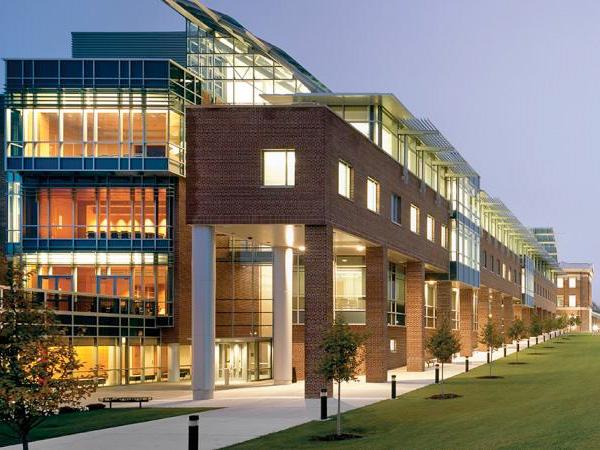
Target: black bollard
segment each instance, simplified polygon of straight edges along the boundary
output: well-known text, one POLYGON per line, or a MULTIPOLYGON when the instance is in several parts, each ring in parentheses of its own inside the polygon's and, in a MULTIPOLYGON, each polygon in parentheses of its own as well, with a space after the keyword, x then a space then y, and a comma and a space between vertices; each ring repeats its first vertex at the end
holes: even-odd
POLYGON ((322 420, 326 420, 327 418, 327 389, 321 389, 320 394, 320 419, 322 420))
POLYGON ((528 349, 530 346, 530 340, 528 337, 527 344, 528 349))
POLYGON ((536 346, 539 342, 538 340, 539 338, 537 335, 535 339, 536 341, 536 346))
POLYGON ((467 356, 465 359, 465 372, 469 372, 469 360, 467 356))
POLYGON ((520 350, 520 344, 521 343, 517 342, 516 347, 516 351, 519 352, 520 350))
POLYGON ((396 375, 392 375, 391 388, 391 397, 392 399, 396 399, 396 375))
POLYGON ((439 364, 436 363, 435 366, 435 383, 438 384, 439 382, 439 364))
POLYGON ((503 350, 503 356, 506 357, 507 355, 507 347, 508 346, 504 345, 503 350))
POLYGON ((188 450, 199 450, 199 415, 189 415, 188 442, 188 450))
POLYGON ((544 334, 543 334, 543 341, 544 343, 546 339, 546 335, 544 334))
POLYGON ((487 363, 489 364, 490 362, 490 354, 489 350, 486 354, 487 363))

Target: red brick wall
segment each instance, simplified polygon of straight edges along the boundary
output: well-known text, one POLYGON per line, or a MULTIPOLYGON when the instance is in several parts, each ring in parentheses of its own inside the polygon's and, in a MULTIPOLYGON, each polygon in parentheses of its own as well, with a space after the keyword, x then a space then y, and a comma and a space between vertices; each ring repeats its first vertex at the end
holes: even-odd
POLYGON ((366 328, 368 332, 365 348, 366 378, 366 382, 387 382, 387 377, 389 346, 387 319, 387 285, 388 267, 387 250, 382 247, 366 247, 366 328))
POLYGON ((460 325, 461 353, 462 356, 472 356, 472 351, 474 346, 473 337, 473 289, 463 288, 460 291, 460 325))
POLYGON ((495 290, 500 291, 517 299, 521 299, 520 284, 520 279, 521 273, 519 257, 511 251, 503 244, 482 229, 480 242, 481 254, 480 281, 482 285, 495 290), (506 277, 502 277, 502 264, 506 265, 506 277), (508 278, 508 271, 511 271, 511 282, 508 278), (494 261, 492 271, 492 257, 494 261), (516 278, 513 276, 516 270, 516 278))
POLYGON ((406 267, 406 331, 407 355, 407 371, 424 371, 424 341, 425 337, 424 320, 424 267, 422 263, 418 262, 407 262, 406 267))

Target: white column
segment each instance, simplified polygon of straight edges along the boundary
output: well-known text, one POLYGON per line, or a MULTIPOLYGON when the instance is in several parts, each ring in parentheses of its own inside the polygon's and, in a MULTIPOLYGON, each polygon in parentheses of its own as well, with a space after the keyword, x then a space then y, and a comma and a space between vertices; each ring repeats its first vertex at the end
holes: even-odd
POLYGON ((180 380, 180 347, 179 343, 169 343, 167 349, 168 371, 168 382, 176 382, 180 380))
POLYGON ((292 305, 293 267, 293 250, 289 248, 277 247, 273 249, 273 268, 272 272, 273 280, 272 284, 273 294, 273 376, 275 384, 289 384, 292 380, 292 305))
POLYGON ((108 347, 108 362, 107 373, 108 371, 107 385, 111 386, 120 384, 121 379, 120 366, 120 347, 117 343, 108 347))
POLYGON ((194 400, 212 399, 214 394, 215 326, 215 238, 214 227, 210 226, 193 225, 192 230, 192 391, 194 400))

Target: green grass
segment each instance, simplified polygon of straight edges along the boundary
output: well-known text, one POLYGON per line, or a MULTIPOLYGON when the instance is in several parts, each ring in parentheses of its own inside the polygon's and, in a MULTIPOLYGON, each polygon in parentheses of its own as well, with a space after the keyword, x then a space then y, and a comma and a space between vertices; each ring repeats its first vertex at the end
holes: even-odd
POLYGON ((515 358, 514 354, 504 359, 494 362, 494 373, 504 379, 477 379, 477 376, 488 375, 488 366, 483 366, 446 381, 446 391, 464 396, 450 400, 427 400, 428 396, 439 393, 439 386, 429 386, 404 395, 395 400, 387 400, 343 414, 343 432, 363 434, 361 439, 332 442, 316 442, 310 438, 334 433, 335 421, 312 422, 240 444, 235 448, 280 448, 333 447, 380 449, 396 448, 417 449, 451 449, 600 448, 600 336, 573 335, 565 339, 554 339, 520 352, 519 359, 526 365, 509 365, 515 358))
MULTIPOLYGON (((212 408, 116 408, 85 412, 77 412, 49 417, 30 433, 30 441, 52 438, 72 434, 107 428, 154 420, 205 411, 212 408)), ((19 443, 19 439, 6 436, 13 434, 7 425, 0 423, 0 447, 19 443)))

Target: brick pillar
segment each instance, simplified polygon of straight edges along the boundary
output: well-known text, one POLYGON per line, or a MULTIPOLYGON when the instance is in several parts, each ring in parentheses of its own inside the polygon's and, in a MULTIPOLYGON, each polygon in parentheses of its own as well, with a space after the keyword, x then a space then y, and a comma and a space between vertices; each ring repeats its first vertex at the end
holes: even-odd
POLYGON ((387 318, 387 284, 388 270, 387 249, 383 247, 367 247, 366 252, 366 329, 368 333, 368 338, 365 344, 365 354, 366 382, 387 382, 387 375, 389 348, 387 318))
POLYGON ((521 306, 521 318, 524 323, 525 328, 529 329, 529 328, 531 324, 531 308, 525 306, 521 306))
POLYGON ((481 338, 481 333, 487 323, 489 317, 490 311, 490 295, 489 288, 485 287, 481 287, 479 290, 478 299, 478 329, 479 327, 477 338, 477 348, 482 351, 487 351, 487 346, 479 342, 481 338))
POLYGON ((407 364, 407 371, 411 371, 415 372, 424 371, 424 340, 425 336, 424 323, 424 276, 425 274, 423 262, 408 262, 406 266, 406 342, 407 364))
POLYGON ((472 341, 473 335, 473 309, 474 293, 473 289, 465 288, 460 288, 460 324, 461 356, 472 356, 474 346, 472 341))
POLYGON ((452 285, 451 281, 437 281, 436 314, 437 325, 445 318, 451 320, 452 285))
POLYGON ((504 320, 504 327, 505 341, 510 343, 510 339, 508 336, 508 332, 513 323, 514 319, 514 315, 513 300, 511 296, 503 296, 503 302, 504 308, 503 306, 504 320))
POLYGON ((503 329, 502 325, 503 321, 503 311, 502 304, 503 296, 501 292, 493 292, 491 296, 491 308, 492 320, 496 328, 499 333, 503 333, 503 329))
POLYGON ((324 336, 331 327, 333 322, 333 230, 331 226, 318 226, 306 225, 305 230, 305 328, 305 398, 319 398, 321 388, 327 387, 331 395, 332 389, 332 383, 327 384, 317 372, 319 364, 323 354, 321 344, 324 336))

